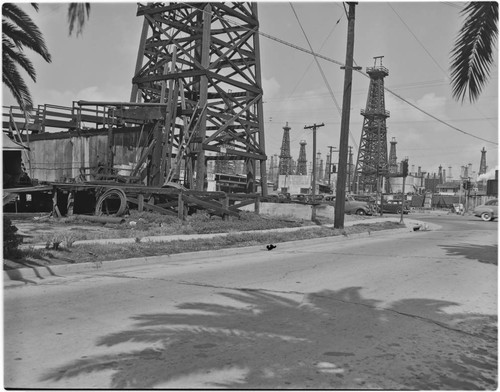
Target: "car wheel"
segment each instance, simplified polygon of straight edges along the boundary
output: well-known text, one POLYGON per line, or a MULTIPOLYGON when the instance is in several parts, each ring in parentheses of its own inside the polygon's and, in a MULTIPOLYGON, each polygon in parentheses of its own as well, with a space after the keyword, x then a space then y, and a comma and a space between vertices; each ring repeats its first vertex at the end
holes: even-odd
POLYGON ((481 214, 481 219, 484 221, 490 221, 492 220, 492 216, 489 212, 485 212, 481 214))
POLYGON ((366 212, 362 209, 358 209, 356 212, 357 215, 366 215, 366 212))
POLYGON ((397 214, 401 214, 401 208, 398 208, 396 212, 397 214))

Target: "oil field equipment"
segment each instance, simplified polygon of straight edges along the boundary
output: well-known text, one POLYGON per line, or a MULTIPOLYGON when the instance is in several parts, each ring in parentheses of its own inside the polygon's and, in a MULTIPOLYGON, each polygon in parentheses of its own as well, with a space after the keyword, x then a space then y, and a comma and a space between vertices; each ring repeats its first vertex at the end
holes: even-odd
POLYGON ((361 114, 364 118, 360 144, 355 172, 354 188, 360 193, 369 192, 376 192, 379 188, 379 184, 380 178, 388 173, 389 169, 387 151, 387 133, 386 120, 390 115, 389 111, 385 110, 384 79, 389 73, 388 69, 382 65, 382 56, 376 57, 374 66, 366 69, 366 73, 370 76, 370 83, 366 108, 361 110, 361 114), (378 66, 376 60, 380 60, 378 66))

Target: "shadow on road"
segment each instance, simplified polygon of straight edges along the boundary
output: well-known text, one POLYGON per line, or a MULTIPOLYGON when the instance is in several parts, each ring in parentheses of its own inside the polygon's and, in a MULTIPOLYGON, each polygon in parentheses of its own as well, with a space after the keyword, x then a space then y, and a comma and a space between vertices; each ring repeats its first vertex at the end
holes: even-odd
POLYGON ((451 246, 445 245, 440 246, 447 251, 448 255, 453 256, 463 256, 469 259, 478 261, 484 263, 498 265, 498 245, 485 245, 462 244, 451 246))
POLYGON ((178 306, 178 312, 135 315, 131 329, 104 336, 98 340, 97 345, 117 348, 123 344, 123 352, 78 359, 53 370, 44 376, 43 381, 55 381, 107 370, 114 371, 109 384, 101 388, 133 389, 162 388, 197 388, 201 387, 247 389, 317 388, 324 389, 494 389, 497 381, 497 356, 496 317, 484 315, 446 314, 443 309, 456 304, 450 302, 421 299, 402 300, 387 308, 380 307, 381 301, 361 297, 361 287, 353 287, 335 291, 322 291, 306 295, 301 302, 269 292, 248 290, 220 293, 224 298, 237 301, 238 307, 212 303, 186 303, 178 306), (126 343, 142 343, 146 348, 127 350, 126 343), (199 379, 205 380, 205 384, 196 384, 199 379))

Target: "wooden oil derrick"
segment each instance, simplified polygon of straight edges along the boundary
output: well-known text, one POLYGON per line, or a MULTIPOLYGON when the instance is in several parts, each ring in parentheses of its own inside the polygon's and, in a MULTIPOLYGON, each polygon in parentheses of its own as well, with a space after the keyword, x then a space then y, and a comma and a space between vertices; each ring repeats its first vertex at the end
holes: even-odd
POLYGON ((481 175, 481 174, 485 174, 487 170, 486 159, 486 151, 484 147, 483 148, 481 151, 481 156, 479 170, 478 174, 481 175))
POLYGON ((307 165, 306 152, 305 147, 307 144, 305 140, 301 140, 300 143, 300 148, 298 162, 296 173, 298 175, 307 175, 307 165))
POLYGON ((390 143, 389 167, 389 173, 394 174, 398 173, 398 166, 396 150, 396 146, 397 142, 395 138, 393 137, 390 143))
POLYGON ((139 4, 137 15, 144 18, 143 27, 131 96, 131 102, 158 102, 167 104, 167 113, 156 133, 157 142, 152 153, 153 160, 158 162, 152 185, 160 185, 180 172, 181 162, 184 163, 184 185, 192 189, 204 190, 207 159, 226 159, 245 162, 248 192, 255 192, 256 167, 259 162, 261 187, 263 195, 267 193, 263 118, 258 16, 256 3, 150 3, 146 5, 139 4))
POLYGON ((391 114, 385 110, 384 83, 384 78, 389 74, 388 69, 382 66, 381 57, 375 57, 375 65, 366 69, 367 74, 370 76, 370 82, 366 109, 361 109, 361 114, 364 118, 360 144, 355 172, 355 181, 353 185, 357 187, 357 192, 374 192, 379 189, 378 180, 388 174, 389 169, 387 151, 387 133, 386 120, 391 114), (380 64, 377 66, 377 59, 380 59, 380 64))
POLYGON ((279 175, 288 175, 292 174, 291 167, 290 139, 289 133, 291 129, 286 122, 286 126, 283 127, 283 133, 282 144, 279 159, 280 157, 279 166, 279 175))

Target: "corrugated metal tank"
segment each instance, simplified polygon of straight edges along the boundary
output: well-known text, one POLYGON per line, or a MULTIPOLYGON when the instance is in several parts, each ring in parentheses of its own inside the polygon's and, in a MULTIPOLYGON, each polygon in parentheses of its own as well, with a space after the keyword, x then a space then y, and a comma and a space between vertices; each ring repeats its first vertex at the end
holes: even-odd
MULTIPOLYGON (((31 178, 41 181, 63 181, 76 178, 83 172, 90 173, 91 168, 96 169, 99 164, 105 165, 108 158, 108 135, 107 130, 93 130, 85 131, 49 132, 31 135, 29 140, 30 156, 31 178)), ((143 134, 139 145, 140 127, 120 128, 113 131, 114 144, 114 167, 122 170, 133 167, 140 157, 147 139, 143 134)))

